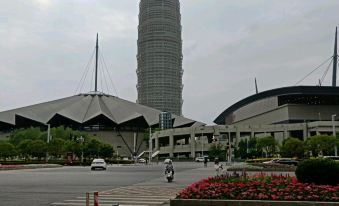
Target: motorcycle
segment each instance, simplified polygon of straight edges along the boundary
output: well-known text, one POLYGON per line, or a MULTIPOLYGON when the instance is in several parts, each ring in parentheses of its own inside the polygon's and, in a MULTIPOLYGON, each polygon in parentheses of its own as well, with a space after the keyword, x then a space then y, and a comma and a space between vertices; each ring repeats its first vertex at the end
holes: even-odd
POLYGON ((172 182, 174 178, 173 171, 166 171, 165 173, 167 181, 170 182, 172 182))

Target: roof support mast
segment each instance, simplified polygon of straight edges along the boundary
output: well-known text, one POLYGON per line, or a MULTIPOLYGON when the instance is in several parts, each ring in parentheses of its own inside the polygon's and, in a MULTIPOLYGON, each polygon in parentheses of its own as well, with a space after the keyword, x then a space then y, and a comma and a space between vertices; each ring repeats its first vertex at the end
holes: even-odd
POLYGON ((98 34, 97 32, 96 45, 96 54, 95 69, 95 92, 97 92, 97 79, 98 65, 98 34))
POLYGON ((332 82, 332 86, 335 87, 336 87, 337 69, 338 59, 337 44, 337 28, 336 26, 335 39, 334 51, 333 58, 333 67, 332 82))

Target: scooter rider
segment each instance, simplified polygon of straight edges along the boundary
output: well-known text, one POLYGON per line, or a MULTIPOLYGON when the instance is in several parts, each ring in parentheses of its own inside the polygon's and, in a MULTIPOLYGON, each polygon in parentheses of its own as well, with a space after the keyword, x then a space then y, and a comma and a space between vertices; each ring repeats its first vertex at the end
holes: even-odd
POLYGON ((168 164, 166 166, 165 170, 165 174, 169 173, 167 172, 172 172, 173 177, 174 175, 174 168, 172 162, 172 160, 169 160, 168 164))

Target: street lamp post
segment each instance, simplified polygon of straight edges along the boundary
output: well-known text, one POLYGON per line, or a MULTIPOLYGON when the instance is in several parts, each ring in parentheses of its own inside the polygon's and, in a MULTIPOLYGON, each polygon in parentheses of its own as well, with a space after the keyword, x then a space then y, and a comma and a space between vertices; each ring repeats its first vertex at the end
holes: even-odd
POLYGON ((149 160, 149 163, 151 163, 152 155, 152 148, 153 150, 152 145, 152 141, 151 136, 152 138, 151 126, 149 129, 149 158, 148 156, 149 160))
MULTIPOLYGON (((49 144, 50 140, 50 124, 46 124, 47 126, 47 144, 49 144)), ((46 153, 46 164, 48 161, 48 150, 46 153)))
POLYGON ((79 139, 78 137, 77 140, 79 140, 81 143, 81 163, 83 163, 84 156, 83 151, 83 145, 84 139, 81 135, 79 139))
POLYGON ((228 132, 228 137, 229 149, 228 147, 229 152, 227 153, 229 153, 228 158, 228 162, 230 165, 231 161, 231 138, 229 126, 227 126, 228 132))
MULTIPOLYGON (((332 132, 334 133, 332 133, 335 138, 336 138, 335 122, 335 116, 336 118, 337 114, 333 114, 332 117, 332 130, 333 128, 332 132)), ((335 141, 335 148, 334 146, 335 156, 337 156, 337 146, 335 141)))

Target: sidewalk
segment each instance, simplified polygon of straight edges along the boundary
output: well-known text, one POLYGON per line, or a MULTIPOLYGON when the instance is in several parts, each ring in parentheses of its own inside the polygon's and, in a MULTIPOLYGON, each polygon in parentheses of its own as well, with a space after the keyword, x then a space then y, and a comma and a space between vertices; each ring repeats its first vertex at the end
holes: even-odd
POLYGON ((0 171, 9 170, 14 170, 29 169, 46 168, 55 168, 62 167, 62 165, 54 164, 29 164, 27 165, 0 165, 0 171))

